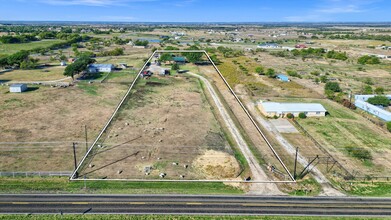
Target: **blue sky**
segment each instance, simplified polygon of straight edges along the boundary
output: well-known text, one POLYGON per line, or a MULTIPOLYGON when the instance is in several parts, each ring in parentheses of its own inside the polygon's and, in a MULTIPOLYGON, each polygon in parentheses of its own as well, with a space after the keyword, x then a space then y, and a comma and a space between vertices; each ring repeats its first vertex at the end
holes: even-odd
POLYGON ((391 0, 0 0, 0 20, 47 21, 108 21, 131 22, 326 22, 352 22, 365 21, 370 22, 391 21, 391 0))

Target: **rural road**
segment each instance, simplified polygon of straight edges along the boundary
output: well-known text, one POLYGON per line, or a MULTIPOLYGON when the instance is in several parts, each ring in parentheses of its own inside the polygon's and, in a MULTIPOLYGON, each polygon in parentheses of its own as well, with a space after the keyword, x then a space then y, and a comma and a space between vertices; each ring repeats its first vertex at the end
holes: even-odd
MULTIPOLYGON (((254 113, 255 117, 259 124, 269 131, 277 140, 286 151, 294 158, 296 152, 296 148, 289 143, 274 126, 270 122, 258 115, 256 113, 255 105, 244 97, 242 97, 246 104, 247 109, 254 113)), ((321 172, 321 171, 314 166, 310 166, 309 169, 318 183, 322 184, 323 191, 320 195, 331 196, 342 196, 345 195, 332 187, 329 181, 321 172)), ((298 153, 297 161, 305 168, 308 164, 307 160, 299 153, 298 153)))
POLYGON ((273 197, 261 196, 224 196, 202 195, 53 195, 37 195, 0 195, 0 214, 110 214, 194 214, 205 215, 209 214, 222 215, 297 215, 304 216, 309 215, 314 216, 391 216, 391 198, 358 198, 336 197, 293 197, 277 196, 273 197))
MULTIPOLYGON (((270 181, 266 174, 263 170, 255 157, 249 148, 243 137, 228 113, 221 101, 215 90, 209 81, 204 77, 194 73, 188 72, 189 75, 199 78, 204 83, 220 113, 221 116, 225 122, 228 129, 232 135, 249 165, 252 175, 252 181, 270 181)), ((252 187, 249 192, 253 194, 272 195, 282 195, 282 194, 274 183, 257 183, 253 184, 252 183, 252 187)))

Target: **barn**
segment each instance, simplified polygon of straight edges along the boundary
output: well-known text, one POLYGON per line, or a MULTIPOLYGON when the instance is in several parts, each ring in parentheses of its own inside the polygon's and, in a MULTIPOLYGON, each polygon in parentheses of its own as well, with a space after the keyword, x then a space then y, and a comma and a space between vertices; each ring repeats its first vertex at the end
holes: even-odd
POLYGON ((14 84, 10 86, 10 92, 13 93, 21 93, 27 90, 28 88, 26 84, 14 84))
POLYGON ((289 113, 293 114, 296 118, 301 113, 305 113, 307 117, 320 117, 325 116, 327 111, 321 104, 317 103, 287 103, 267 102, 260 102, 258 105, 259 110, 267 117, 272 117, 276 116, 280 117, 284 117, 289 113))

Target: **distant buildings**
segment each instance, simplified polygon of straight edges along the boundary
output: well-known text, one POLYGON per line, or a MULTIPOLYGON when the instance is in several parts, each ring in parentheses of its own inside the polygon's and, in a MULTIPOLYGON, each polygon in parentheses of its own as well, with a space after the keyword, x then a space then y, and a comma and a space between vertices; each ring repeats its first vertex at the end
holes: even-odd
POLYGON ((107 72, 112 72, 115 68, 116 67, 112 64, 90 64, 87 69, 89 73, 107 72))
POLYGON ((257 46, 258 48, 267 49, 277 49, 282 47, 275 43, 263 43, 257 46))
POLYGON ((300 49, 304 49, 308 47, 304 44, 298 44, 294 46, 296 47, 294 48, 300 49))
POLYGON ((21 93, 27 90, 28 88, 26 84, 14 84, 10 86, 10 92, 13 93, 21 93))
POLYGON ((321 104, 317 103, 288 103, 266 102, 260 102, 258 105, 259 110, 267 117, 272 117, 276 116, 280 117, 284 117, 289 113, 293 114, 296 117, 298 117, 300 113, 305 113, 307 117, 320 117, 325 116, 327 111, 321 104))
MULTIPOLYGON (((355 95, 355 106, 373 115, 377 116, 377 117, 386 121, 391 121, 391 112, 388 111, 382 108, 371 104, 367 102, 368 99, 376 96, 374 95, 355 95)), ((391 95, 387 95, 386 97, 388 97, 391 101, 391 95)))

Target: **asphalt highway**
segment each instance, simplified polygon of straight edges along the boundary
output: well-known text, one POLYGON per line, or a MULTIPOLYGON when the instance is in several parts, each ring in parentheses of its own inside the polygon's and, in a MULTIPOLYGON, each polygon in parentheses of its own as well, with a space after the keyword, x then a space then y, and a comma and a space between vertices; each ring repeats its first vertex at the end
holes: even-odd
POLYGON ((0 195, 0 214, 109 214, 195 214, 206 215, 210 214, 219 215, 295 215, 328 216, 391 216, 391 198, 354 198, 340 197, 336 198, 324 197, 292 197, 278 196, 274 197, 246 196, 212 196, 208 195, 202 196, 166 195, 0 195))

